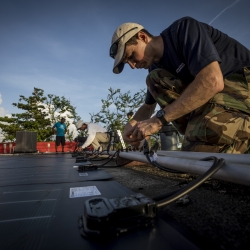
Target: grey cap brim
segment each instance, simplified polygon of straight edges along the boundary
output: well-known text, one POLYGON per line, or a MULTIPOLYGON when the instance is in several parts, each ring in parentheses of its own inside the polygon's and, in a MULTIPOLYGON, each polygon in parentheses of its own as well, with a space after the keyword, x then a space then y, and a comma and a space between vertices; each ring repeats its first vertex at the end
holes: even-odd
POLYGON ((124 62, 123 64, 122 60, 124 53, 125 49, 125 45, 124 45, 120 47, 116 56, 115 55, 115 59, 113 69, 113 73, 117 74, 121 73, 124 67, 124 62))

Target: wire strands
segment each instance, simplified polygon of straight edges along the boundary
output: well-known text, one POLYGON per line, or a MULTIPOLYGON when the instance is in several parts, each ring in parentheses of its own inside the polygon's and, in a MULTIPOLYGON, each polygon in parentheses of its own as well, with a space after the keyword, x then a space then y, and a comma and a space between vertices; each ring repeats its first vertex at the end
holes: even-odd
POLYGON ((164 167, 154 161, 151 161, 149 155, 147 154, 145 155, 149 163, 155 167, 167 172, 174 173, 184 173, 176 170, 175 170, 164 167))
POLYGON ((143 146, 143 152, 147 159, 150 164, 157 168, 162 169, 160 170, 166 171, 172 173, 182 173, 182 172, 175 170, 167 168, 162 166, 156 162, 155 161, 151 161, 150 156, 148 155, 152 154, 152 155, 157 151, 159 144, 160 143, 157 143, 151 147, 150 151, 149 148, 147 140, 145 140, 143 146))

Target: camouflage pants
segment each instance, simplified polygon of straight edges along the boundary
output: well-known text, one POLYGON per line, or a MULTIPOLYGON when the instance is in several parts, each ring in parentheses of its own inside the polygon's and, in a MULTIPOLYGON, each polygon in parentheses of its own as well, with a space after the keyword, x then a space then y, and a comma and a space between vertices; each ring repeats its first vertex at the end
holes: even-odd
MULTIPOLYGON (((239 98, 241 100, 239 92, 237 89, 238 84, 244 86, 244 103, 250 103, 250 81, 250 68, 244 68, 244 74, 231 74, 230 77, 224 79, 225 86, 224 90, 220 92, 219 97, 213 98, 208 102, 191 113, 172 122, 173 124, 180 133, 185 135, 182 147, 182 151, 206 152, 229 153, 248 153, 250 146, 250 114, 235 108, 242 104, 237 102, 239 98), (228 105, 224 105, 230 103, 230 100, 236 100, 236 104, 228 105)), ((150 92, 158 104, 163 108, 171 103, 178 98, 185 88, 181 81, 164 69, 158 69, 151 71, 146 80, 147 85, 150 92)))

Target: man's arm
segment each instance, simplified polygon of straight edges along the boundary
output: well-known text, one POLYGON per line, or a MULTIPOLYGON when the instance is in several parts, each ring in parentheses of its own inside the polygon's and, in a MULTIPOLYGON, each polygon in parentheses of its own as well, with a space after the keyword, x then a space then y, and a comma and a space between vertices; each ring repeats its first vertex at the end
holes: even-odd
POLYGON ((139 121, 145 120, 150 118, 151 116, 154 112, 156 105, 156 103, 152 104, 148 104, 144 103, 137 111, 135 115, 133 117, 131 121, 135 120, 136 122, 139 121))
POLYGON ((54 125, 52 128, 52 133, 56 134, 54 133, 56 133, 55 124, 54 125))
MULTIPOLYGON (((165 119, 169 122, 173 121, 191 112, 206 103, 217 93, 223 90, 224 86, 224 82, 222 73, 218 62, 216 61, 211 63, 202 69, 197 75, 194 80, 185 90, 178 99, 173 102, 172 104, 168 105, 164 108, 165 114, 165 119)), ((139 129, 133 132, 132 136, 141 139, 147 136, 157 132, 162 128, 162 123, 155 116, 147 120, 137 123, 136 129, 139 129)))
POLYGON ((89 134, 86 140, 83 145, 79 148, 80 150, 85 148, 90 145, 93 141, 95 137, 95 134, 89 134))
POLYGON ((223 90, 224 86, 224 81, 222 73, 218 61, 211 63, 204 68, 199 72, 194 80, 185 90, 178 99, 171 104, 164 108, 166 114, 165 119, 170 122, 191 112, 209 101, 214 95, 223 90))
POLYGON ((65 124, 64 130, 64 134, 66 134, 67 130, 67 126, 65 124))
POLYGON ((141 121, 149 119, 154 112, 156 105, 156 103, 152 104, 148 104, 144 103, 137 111, 136 113, 130 121, 126 124, 124 129, 123 136, 124 141, 129 142, 130 142, 132 145, 134 141, 137 145, 140 140, 138 142, 137 138, 133 139, 132 136, 132 134, 135 128, 138 121, 141 121))
POLYGON ((94 126, 91 124, 89 124, 88 127, 88 137, 87 137, 85 142, 84 143, 81 147, 80 149, 83 149, 91 144, 95 138, 96 134, 96 130, 94 126))

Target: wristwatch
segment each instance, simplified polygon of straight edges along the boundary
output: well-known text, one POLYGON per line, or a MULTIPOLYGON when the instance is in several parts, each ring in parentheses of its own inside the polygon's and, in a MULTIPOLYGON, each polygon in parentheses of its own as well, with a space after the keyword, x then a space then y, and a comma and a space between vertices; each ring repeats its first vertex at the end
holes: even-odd
POLYGON ((165 113, 166 112, 162 109, 160 110, 156 113, 156 117, 161 121, 163 125, 167 125, 168 123, 164 117, 165 113))

